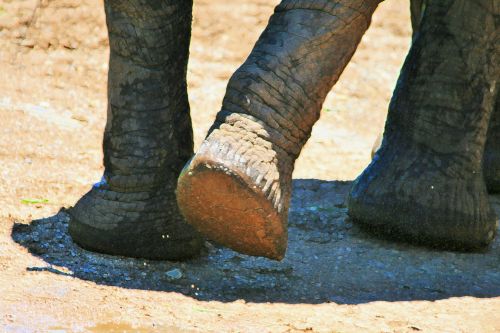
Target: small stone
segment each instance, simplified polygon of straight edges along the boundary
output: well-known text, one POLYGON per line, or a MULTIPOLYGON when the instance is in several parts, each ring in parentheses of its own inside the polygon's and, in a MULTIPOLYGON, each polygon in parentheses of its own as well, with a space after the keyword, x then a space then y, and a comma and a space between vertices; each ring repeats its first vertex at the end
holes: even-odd
POLYGON ((78 48, 78 43, 76 41, 70 40, 65 40, 60 42, 64 48, 66 48, 70 50, 73 50, 78 48))
POLYGON ((181 270, 177 268, 170 270, 165 273, 166 276, 171 280, 177 280, 181 278, 182 278, 183 275, 181 270))

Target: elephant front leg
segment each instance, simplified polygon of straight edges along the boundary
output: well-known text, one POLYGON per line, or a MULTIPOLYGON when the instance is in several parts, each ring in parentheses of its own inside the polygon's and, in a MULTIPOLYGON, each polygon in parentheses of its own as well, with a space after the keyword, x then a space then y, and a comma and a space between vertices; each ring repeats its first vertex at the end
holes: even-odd
POLYGON ((319 117, 322 104, 327 94, 352 56, 362 36, 368 27, 373 12, 378 4, 379 0, 333 1, 329 0, 315 1, 285 0, 276 9, 267 27, 259 39, 249 57, 230 79, 221 111, 198 152, 182 172, 178 182, 177 195, 179 206, 187 221, 208 237, 236 250, 248 254, 280 259, 285 255, 287 239, 287 217, 291 191, 292 173, 295 161, 311 132, 312 127, 319 117))
POLYGON ((488 127, 498 87, 500 52, 498 40, 498 7, 493 0, 444 0, 440 1, 428 1, 423 20, 404 65, 391 102, 382 145, 371 163, 355 182, 348 203, 350 216, 356 221, 394 237, 417 243, 422 242, 442 247, 473 249, 485 246, 491 242, 496 232, 496 216, 489 202, 482 170, 482 161, 488 127))
POLYGON ((108 114, 103 143, 105 172, 101 182, 95 185, 70 211, 69 231, 74 241, 88 249, 111 254, 156 259, 181 259, 197 254, 203 242, 193 228, 184 222, 177 206, 174 193, 178 176, 183 166, 193 153, 192 131, 186 87, 186 72, 190 35, 192 2, 187 0, 106 0, 105 6, 110 45, 110 58, 108 82, 108 114))

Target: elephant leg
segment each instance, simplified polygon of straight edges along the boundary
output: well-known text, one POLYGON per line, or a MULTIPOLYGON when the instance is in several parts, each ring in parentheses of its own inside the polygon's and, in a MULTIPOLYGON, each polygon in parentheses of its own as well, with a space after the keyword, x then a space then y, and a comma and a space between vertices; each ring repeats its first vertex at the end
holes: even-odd
POLYGON ((472 249, 484 247, 492 241, 496 232, 496 216, 489 202, 482 170, 482 161, 487 132, 497 88, 496 80, 500 77, 499 59, 498 20, 499 9, 494 0, 442 0, 438 1, 428 1, 422 22, 400 75, 390 106, 382 145, 371 163, 355 181, 348 200, 349 214, 353 220, 394 237, 417 243, 427 243, 438 247, 472 249))
MULTIPOLYGON (((418 33, 420 24, 426 7, 426 2, 430 0, 410 0, 410 13, 412 29, 412 40, 414 40, 418 33)), ((375 140, 371 152, 371 158, 373 159, 377 151, 381 148, 383 133, 380 133, 375 140)))
POLYGON ((412 31, 412 38, 414 39, 418 31, 423 14, 425 10, 426 4, 426 0, 410 0, 410 8, 412 31))
POLYGON ((362 36, 370 24, 372 14, 378 5, 379 0, 322 0, 318 1, 284 0, 276 7, 275 12, 245 63, 234 73, 229 82, 221 110, 198 152, 182 172, 178 182, 177 195, 179 206, 186 219, 205 235, 220 243, 243 253, 281 260, 286 250, 287 236, 287 217, 291 191, 292 173, 295 161, 311 132, 312 127, 319 117, 322 104, 327 94, 351 58, 362 36))
POLYGON ((110 55, 108 81, 108 114, 103 143, 105 172, 102 179, 70 209, 69 231, 74 241, 87 249, 110 254, 156 259, 181 259, 198 254, 202 243, 201 239, 191 226, 185 223, 178 209, 175 198, 175 190, 178 174, 193 152, 192 131, 187 94, 186 75, 192 14, 192 1, 162 0, 105 0, 105 8, 110 44, 110 55))
POLYGON ((487 188, 490 193, 500 193, 500 93, 497 92, 497 96, 488 133, 484 156, 484 163, 483 167, 487 188))

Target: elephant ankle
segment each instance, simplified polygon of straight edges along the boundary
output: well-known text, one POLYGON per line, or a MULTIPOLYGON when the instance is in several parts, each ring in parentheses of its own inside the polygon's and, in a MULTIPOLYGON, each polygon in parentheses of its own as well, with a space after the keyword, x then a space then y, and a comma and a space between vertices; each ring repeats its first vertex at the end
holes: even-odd
POLYGON ((97 184, 74 205, 70 210, 69 232, 73 240, 82 247, 88 250, 109 254, 150 259, 173 260, 179 260, 195 256, 200 252, 203 242, 200 236, 192 227, 185 223, 177 207, 173 191, 169 194, 164 191, 148 192, 117 192, 107 188, 102 182, 97 184))

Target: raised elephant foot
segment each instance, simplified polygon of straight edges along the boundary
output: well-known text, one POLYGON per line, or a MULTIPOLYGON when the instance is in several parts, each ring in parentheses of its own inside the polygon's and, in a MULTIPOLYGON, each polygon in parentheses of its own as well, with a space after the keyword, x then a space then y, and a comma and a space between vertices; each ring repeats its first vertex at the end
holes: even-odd
POLYGON ((179 213, 173 195, 168 196, 164 193, 150 193, 146 192, 128 193, 120 193, 109 190, 106 184, 101 182, 85 195, 74 207, 69 210, 70 217, 69 232, 73 240, 82 247, 89 250, 109 254, 160 260, 178 260, 188 258, 198 254, 202 246, 203 241, 193 228, 185 223, 179 213))
POLYGON ((424 244, 444 249, 473 250, 485 247, 494 239, 497 227, 495 213, 490 205, 482 174, 478 173, 467 179, 451 177, 443 172, 439 165, 444 165, 445 161, 427 151, 401 145, 396 152, 388 148, 380 151, 370 165, 355 182, 348 200, 349 214, 352 219, 373 231, 385 234, 391 238, 418 244, 424 244))
POLYGON ((178 204, 187 221, 203 234, 223 245, 243 253, 256 256, 263 256, 280 261, 284 256, 287 244, 287 215, 289 196, 289 190, 282 194, 282 189, 291 189, 291 177, 287 177, 286 183, 280 182, 273 150, 265 150, 265 145, 252 147, 249 137, 258 140, 257 135, 246 132, 246 139, 238 138, 237 133, 225 130, 225 124, 222 129, 215 130, 204 143, 193 159, 184 169, 178 181, 177 196, 178 204))

